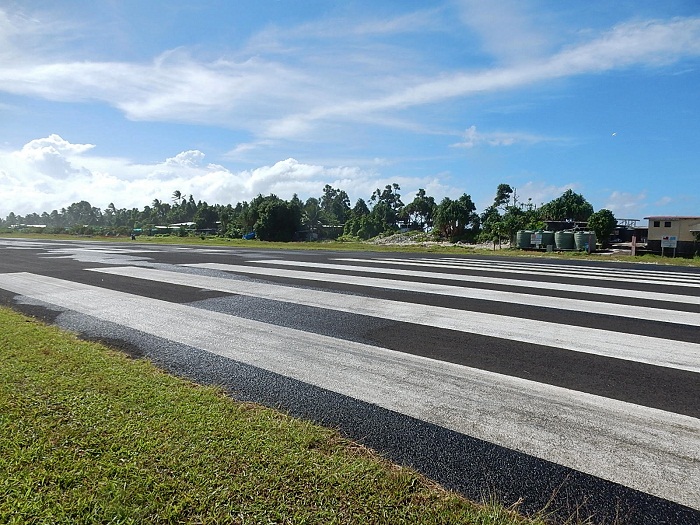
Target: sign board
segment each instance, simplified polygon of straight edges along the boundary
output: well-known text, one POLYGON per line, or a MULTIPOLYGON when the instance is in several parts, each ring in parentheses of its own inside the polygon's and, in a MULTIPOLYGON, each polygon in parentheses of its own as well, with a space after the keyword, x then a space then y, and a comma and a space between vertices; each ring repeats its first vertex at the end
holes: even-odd
POLYGON ((531 235, 531 242, 530 244, 534 245, 538 245, 538 246, 542 244, 542 233, 534 233, 532 234, 531 235))
POLYGON ((677 237, 675 236, 662 236, 661 241, 661 247, 664 248, 674 248, 674 250, 677 246, 677 237))

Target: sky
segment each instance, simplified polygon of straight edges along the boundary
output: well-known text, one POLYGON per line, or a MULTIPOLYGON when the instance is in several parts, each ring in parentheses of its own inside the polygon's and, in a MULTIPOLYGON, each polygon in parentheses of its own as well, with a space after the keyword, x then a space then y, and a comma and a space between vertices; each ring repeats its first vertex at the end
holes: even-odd
POLYGON ((284 199, 320 197, 325 184, 347 191, 352 204, 388 184, 399 183, 404 204, 411 201, 420 187, 437 200, 469 194, 480 212, 492 203, 499 183, 514 187, 519 202, 541 205, 570 189, 583 195, 596 209, 611 209, 617 218, 638 219, 654 215, 700 215, 700 2, 696 0, 497 0, 343 0, 21 0, 0 0, 0 215, 51 212, 85 199, 95 207, 142 208, 156 199, 169 203, 175 190, 211 204, 232 204, 272 193, 284 199))

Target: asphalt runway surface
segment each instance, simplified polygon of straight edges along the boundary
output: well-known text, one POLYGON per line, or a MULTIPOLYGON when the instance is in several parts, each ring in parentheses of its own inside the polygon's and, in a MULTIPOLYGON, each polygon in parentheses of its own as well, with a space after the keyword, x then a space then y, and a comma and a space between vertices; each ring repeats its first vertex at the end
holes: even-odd
POLYGON ((406 254, 260 250, 79 241, 0 239, 0 302, 151 361, 173 373, 203 383, 223 386, 234 399, 259 402, 331 427, 473 499, 495 499, 529 513, 546 508, 558 517, 591 516, 599 523, 700 524, 700 270, 694 268, 547 259, 406 254))

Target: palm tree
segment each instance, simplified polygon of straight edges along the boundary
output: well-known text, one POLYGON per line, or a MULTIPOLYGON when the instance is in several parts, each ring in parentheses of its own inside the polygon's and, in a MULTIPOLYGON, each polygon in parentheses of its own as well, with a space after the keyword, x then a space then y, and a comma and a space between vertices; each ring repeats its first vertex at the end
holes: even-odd
POLYGON ((303 211, 303 221, 309 230, 309 237, 314 240, 314 234, 317 234, 321 222, 322 210, 317 199, 313 198, 309 198, 306 202, 303 211))
POLYGON ((152 217, 158 224, 162 224, 165 218, 165 208, 163 202, 158 199, 154 199, 152 203, 152 217))

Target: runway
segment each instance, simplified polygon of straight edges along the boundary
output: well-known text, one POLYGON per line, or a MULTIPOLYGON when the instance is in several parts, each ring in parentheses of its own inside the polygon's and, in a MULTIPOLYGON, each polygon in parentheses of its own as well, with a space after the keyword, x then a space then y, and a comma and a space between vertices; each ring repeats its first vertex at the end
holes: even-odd
POLYGON ((603 521, 622 516, 623 523, 700 523, 700 271, 695 269, 540 259, 257 250, 79 242, 42 242, 0 239, 0 300, 85 335, 120 345, 172 372, 202 382, 223 385, 235 398, 265 403, 330 426, 474 499, 493 494, 507 504, 520 500, 526 512, 549 505, 563 516, 579 511, 603 521))

